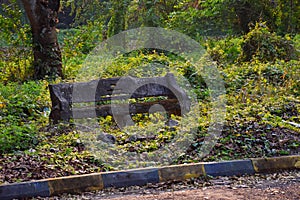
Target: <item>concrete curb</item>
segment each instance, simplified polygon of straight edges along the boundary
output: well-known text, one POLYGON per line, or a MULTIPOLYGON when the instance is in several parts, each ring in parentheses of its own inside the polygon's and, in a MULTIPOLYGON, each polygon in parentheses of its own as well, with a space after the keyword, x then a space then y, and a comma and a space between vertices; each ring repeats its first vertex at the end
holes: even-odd
POLYGON ((110 172, 96 173, 92 174, 72 176, 56 178, 12 184, 0 185, 0 199, 5 200, 39 196, 42 197, 47 197, 64 193, 78 193, 88 191, 99 190, 110 187, 127 187, 137 185, 145 185, 149 183, 158 183, 173 180, 182 180, 204 176, 228 176, 249 174, 271 172, 288 169, 300 169, 300 155, 295 155, 293 156, 286 156, 270 158, 255 158, 251 159, 227 161, 190 164, 177 165, 157 168, 147 168, 110 172))

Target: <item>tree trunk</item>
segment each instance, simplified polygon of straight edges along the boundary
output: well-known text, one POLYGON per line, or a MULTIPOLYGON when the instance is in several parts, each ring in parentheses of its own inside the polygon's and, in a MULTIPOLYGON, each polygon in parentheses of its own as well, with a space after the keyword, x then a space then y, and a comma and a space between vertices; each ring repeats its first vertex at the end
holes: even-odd
POLYGON ((32 30, 33 40, 33 50, 34 58, 35 78, 37 79, 41 79, 46 77, 53 78, 57 76, 63 77, 62 70, 62 60, 61 53, 58 42, 57 37, 56 29, 55 27, 58 21, 57 16, 59 9, 60 4, 60 0, 22 0, 26 13, 29 19, 32 30))

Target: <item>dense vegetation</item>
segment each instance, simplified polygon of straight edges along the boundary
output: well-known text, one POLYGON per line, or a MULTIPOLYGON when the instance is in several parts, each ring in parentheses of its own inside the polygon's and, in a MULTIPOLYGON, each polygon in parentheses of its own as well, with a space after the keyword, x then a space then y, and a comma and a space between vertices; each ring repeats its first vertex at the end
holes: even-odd
MULTIPOLYGON (((173 162, 180 163, 251 157, 299 154, 300 146, 299 132, 300 116, 300 63, 299 59, 300 39, 300 0, 287 1, 279 0, 271 1, 243 0, 239 1, 227 0, 216 0, 198 1, 192 0, 148 1, 144 0, 136 1, 85 1, 79 0, 75 2, 63 1, 64 6, 71 9, 75 18, 69 29, 60 29, 58 35, 62 51, 64 79, 50 80, 33 80, 31 44, 31 33, 20 4, 15 0, 10 0, 8 4, 3 4, 0 11, 1 32, 0 69, 0 160, 0 183, 93 172, 112 169, 109 163, 105 163, 91 154, 82 142, 79 131, 73 126, 69 124, 49 125, 48 115, 51 103, 47 86, 51 83, 72 82, 77 77, 86 57, 99 42, 124 30, 138 27, 157 26, 179 31, 191 37, 205 47, 207 54, 217 66, 225 83, 227 104, 226 122, 219 140, 209 155, 202 157, 198 155, 209 125, 209 115, 210 103, 209 92, 203 83, 203 78, 195 73, 196 69, 189 61, 170 53, 143 49, 129 54, 116 56, 103 73, 103 77, 119 76, 134 71, 138 73, 142 66, 158 63, 170 67, 188 80, 198 101, 201 115, 192 126, 196 129, 196 136, 186 152, 173 162)), ((169 142, 180 131, 180 126, 173 128, 160 123, 153 123, 153 118, 158 119, 163 116, 144 116, 138 115, 133 118, 138 123, 128 130, 142 134, 156 133, 154 139, 146 140, 132 139, 132 136, 117 128, 111 117, 98 119, 103 131, 114 136, 119 147, 128 151, 150 152, 169 142)), ((174 120, 180 120, 174 116, 174 120)))

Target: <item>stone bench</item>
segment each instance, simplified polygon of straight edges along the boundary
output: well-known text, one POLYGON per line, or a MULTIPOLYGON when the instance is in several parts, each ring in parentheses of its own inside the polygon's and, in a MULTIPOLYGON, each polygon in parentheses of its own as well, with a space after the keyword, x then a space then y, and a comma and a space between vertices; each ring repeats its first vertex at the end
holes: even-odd
POLYGON ((130 76, 95 80, 89 82, 69 83, 62 83, 49 85, 50 94, 52 103, 52 107, 50 115, 50 119, 54 124, 60 121, 68 121, 73 118, 74 119, 104 117, 111 115, 120 126, 126 126, 130 120, 132 115, 142 113, 165 112, 169 115, 171 114, 178 115, 182 115, 189 111, 190 107, 190 101, 186 93, 178 85, 172 72, 163 77, 141 78, 135 78, 130 76))

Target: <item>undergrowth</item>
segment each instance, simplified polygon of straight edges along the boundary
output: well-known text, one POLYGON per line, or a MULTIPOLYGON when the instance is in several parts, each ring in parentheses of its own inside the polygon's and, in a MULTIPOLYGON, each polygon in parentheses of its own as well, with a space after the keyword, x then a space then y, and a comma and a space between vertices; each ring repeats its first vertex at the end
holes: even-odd
MULTIPOLYGON (((270 32, 264 25, 257 25, 246 35, 238 37, 217 38, 210 38, 204 41, 208 55, 217 66, 224 81, 226 89, 227 108, 226 121, 221 136, 210 153, 204 157, 199 157, 201 148, 210 123, 210 92, 199 72, 190 62, 168 52, 150 51, 138 51, 116 57, 109 65, 98 68, 102 78, 118 76, 131 75, 142 77, 150 72, 151 76, 163 76, 168 69, 176 74, 177 80, 190 96, 198 107, 196 118, 187 122, 188 125, 181 126, 182 118, 173 116, 174 125, 170 126, 166 125, 164 115, 137 115, 132 117, 136 124, 123 130, 118 128, 112 117, 100 118, 97 123, 101 126, 101 131, 114 137, 116 146, 123 151, 145 153, 152 157, 156 150, 171 143, 174 138, 188 127, 195 132, 193 140, 184 152, 171 162, 174 164, 203 161, 224 160, 239 158, 284 155, 299 154, 300 145, 299 138, 300 131, 293 123, 300 125, 300 97, 300 68, 299 53, 300 39, 299 35, 282 37, 270 32), (259 46, 251 45, 253 42, 259 46), (152 71, 154 65, 156 70, 152 71)), ((4 167, 9 165, 5 158, 13 158, 17 161, 20 155, 37 162, 41 162, 40 166, 46 171, 44 177, 48 177, 87 173, 114 169, 105 160, 94 156, 82 139, 80 133, 75 126, 66 124, 50 125, 48 120, 51 104, 47 86, 50 82, 44 81, 25 81, 28 64, 20 65, 20 62, 28 63, 26 59, 16 62, 13 58, 1 60, 0 70, 5 73, 0 74, 0 157, 4 167), (14 78, 19 82, 11 82, 14 78), (19 66, 14 68, 10 66, 19 66)), ((85 32, 74 31, 62 40, 66 79, 62 81, 71 82, 80 77, 81 68, 87 53, 93 47, 93 43, 86 44, 81 39, 77 44, 75 39, 85 32)), ((40 178, 37 172, 20 179, 29 181, 31 177, 40 178)))

